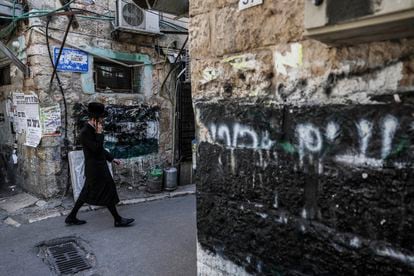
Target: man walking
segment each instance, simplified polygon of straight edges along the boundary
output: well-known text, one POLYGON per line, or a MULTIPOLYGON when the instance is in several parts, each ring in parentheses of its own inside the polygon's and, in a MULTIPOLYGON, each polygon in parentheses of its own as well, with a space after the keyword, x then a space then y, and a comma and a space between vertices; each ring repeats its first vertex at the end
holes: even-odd
POLYGON ((104 138, 103 131, 103 122, 105 115, 105 108, 103 104, 99 103, 89 103, 88 110, 89 120, 82 129, 80 135, 80 141, 83 148, 85 159, 85 176, 86 178, 84 186, 74 207, 64 222, 69 225, 80 225, 87 222, 76 218, 77 213, 84 203, 101 206, 106 206, 109 210, 114 218, 114 227, 122 227, 130 225, 135 220, 131 218, 124 218, 119 215, 116 208, 116 204, 120 201, 117 193, 115 184, 106 161, 112 162, 118 166, 121 162, 115 158, 107 151, 103 147, 104 138))

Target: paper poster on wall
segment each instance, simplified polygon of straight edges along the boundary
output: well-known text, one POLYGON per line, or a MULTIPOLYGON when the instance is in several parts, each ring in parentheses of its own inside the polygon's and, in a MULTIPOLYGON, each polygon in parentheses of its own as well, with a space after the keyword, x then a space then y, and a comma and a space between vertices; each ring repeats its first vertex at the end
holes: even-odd
POLYGON ((61 111, 60 106, 61 105, 57 104, 56 105, 45 107, 40 108, 40 114, 41 124, 43 135, 44 136, 60 136, 61 134, 61 111))
POLYGON ((24 93, 19 93, 15 92, 14 94, 13 92, 13 118, 15 132, 20 134, 26 131, 26 125, 27 125, 25 109, 25 97, 24 93))
POLYGON ((6 115, 10 122, 13 122, 14 115, 13 108, 13 100, 9 98, 6 101, 6 115))
POLYGON ((25 145, 32 147, 37 147, 41 140, 42 135, 42 131, 40 123, 39 106, 39 102, 37 97, 34 93, 30 95, 25 95, 25 105, 26 127, 26 141, 25 145))

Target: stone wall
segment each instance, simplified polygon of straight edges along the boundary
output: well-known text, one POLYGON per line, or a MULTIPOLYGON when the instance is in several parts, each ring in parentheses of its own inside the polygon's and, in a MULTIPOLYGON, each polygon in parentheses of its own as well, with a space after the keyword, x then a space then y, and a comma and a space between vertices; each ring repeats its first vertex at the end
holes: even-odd
MULTIPOLYGON (((118 183, 125 184, 140 189, 145 189, 145 176, 152 167, 165 165, 171 158, 172 128, 171 124, 172 109, 171 101, 165 90, 160 91, 161 84, 171 67, 164 56, 155 49, 155 45, 165 47, 175 40, 179 48, 186 37, 181 35, 152 36, 130 33, 114 34, 112 23, 107 20, 95 20, 77 15, 79 28, 70 30, 65 47, 72 48, 81 47, 89 53, 89 73, 59 72, 67 104, 68 121, 67 140, 69 150, 73 150, 79 145, 77 139, 79 118, 76 114, 76 105, 86 107, 89 102, 96 101, 109 105, 127 108, 133 106, 139 107, 143 105, 157 109, 156 127, 158 132, 157 150, 148 155, 144 153, 125 158, 123 166, 116 169, 115 176, 118 183), (95 91, 92 69, 94 60, 104 58, 115 59, 125 63, 138 62, 142 63, 142 85, 138 94, 113 93, 107 89, 104 93, 95 91)), ((69 180, 66 156, 64 129, 59 137, 44 137, 37 149, 23 146, 24 138, 17 135, 19 160, 18 172, 22 177, 21 185, 27 190, 44 197, 51 197, 63 192, 69 180)), ((47 107, 59 102, 62 113, 62 126, 65 125, 63 98, 55 79, 53 86, 49 88, 49 83, 53 69, 48 55, 45 36, 41 32, 45 32, 46 18, 31 18, 20 27, 17 39, 24 39, 22 47, 32 74, 29 78, 13 78, 13 84, 20 83, 22 87, 15 91, 34 92, 39 97, 40 107, 47 107)), ((51 21, 49 32, 54 39, 50 39, 51 50, 60 46, 69 19, 65 16, 54 16, 51 21)), ((82 1, 71 5, 75 8, 85 9, 110 16, 115 16, 116 1, 98 1, 92 5, 82 4, 82 1)), ((30 9, 47 9, 52 10, 60 7, 59 1, 29 0, 28 4, 30 9)), ((4 98, 9 97, 14 90, 6 87, 3 93, 4 98)), ((174 84, 168 81, 166 87, 171 90, 174 84)), ((109 139, 113 138, 108 131, 109 139)))
POLYGON ((198 147, 196 172, 199 275, 240 275, 247 274, 270 275, 404 275, 414 273, 414 249, 411 245, 414 215, 411 211, 414 203, 413 191, 414 133, 414 40, 407 39, 334 47, 304 37, 304 1, 266 1, 261 5, 238 12, 238 1, 205 1, 191 0, 190 5, 190 30, 193 98, 196 115, 198 147))

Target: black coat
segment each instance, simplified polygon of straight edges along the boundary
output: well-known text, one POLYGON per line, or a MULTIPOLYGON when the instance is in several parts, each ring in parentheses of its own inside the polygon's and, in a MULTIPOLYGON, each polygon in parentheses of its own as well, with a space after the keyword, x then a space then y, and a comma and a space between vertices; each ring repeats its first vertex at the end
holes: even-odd
POLYGON ((112 162, 114 158, 109 152, 105 150, 103 146, 104 136, 103 134, 97 134, 92 126, 87 122, 80 133, 80 141, 83 148, 85 159, 85 178, 86 176, 85 184, 80 194, 79 198, 89 204, 103 206, 114 205, 118 203, 119 199, 114 181, 108 166, 107 161, 112 162))

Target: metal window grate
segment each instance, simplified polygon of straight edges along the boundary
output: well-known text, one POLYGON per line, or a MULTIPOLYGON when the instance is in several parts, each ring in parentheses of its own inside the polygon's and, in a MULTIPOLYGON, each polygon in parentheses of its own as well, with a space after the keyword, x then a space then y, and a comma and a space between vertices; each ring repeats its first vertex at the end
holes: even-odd
POLYGON ((60 274, 71 274, 91 268, 91 264, 86 260, 82 253, 81 249, 73 242, 68 242, 47 247, 50 258, 51 256, 50 260, 56 271, 60 274))

